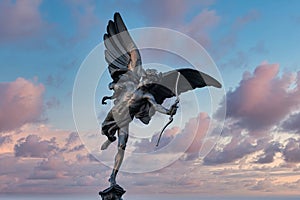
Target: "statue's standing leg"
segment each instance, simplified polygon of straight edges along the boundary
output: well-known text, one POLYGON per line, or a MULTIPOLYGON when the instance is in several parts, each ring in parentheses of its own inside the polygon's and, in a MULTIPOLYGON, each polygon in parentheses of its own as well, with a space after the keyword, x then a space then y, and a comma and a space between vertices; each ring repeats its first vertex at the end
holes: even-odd
POLYGON ((115 157, 115 161, 113 170, 111 175, 109 181, 111 184, 111 185, 115 185, 116 183, 116 177, 122 163, 124 157, 126 145, 128 139, 129 125, 126 125, 119 129, 118 134, 118 151, 115 157))

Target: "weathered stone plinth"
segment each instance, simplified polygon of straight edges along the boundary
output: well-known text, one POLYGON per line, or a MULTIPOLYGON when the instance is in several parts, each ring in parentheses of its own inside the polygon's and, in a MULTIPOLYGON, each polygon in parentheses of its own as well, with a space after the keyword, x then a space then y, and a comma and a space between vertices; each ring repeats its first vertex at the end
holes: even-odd
POLYGON ((102 200, 123 200, 122 197, 122 195, 126 192, 121 186, 117 185, 114 185, 104 190, 99 192, 100 197, 101 195, 102 200))

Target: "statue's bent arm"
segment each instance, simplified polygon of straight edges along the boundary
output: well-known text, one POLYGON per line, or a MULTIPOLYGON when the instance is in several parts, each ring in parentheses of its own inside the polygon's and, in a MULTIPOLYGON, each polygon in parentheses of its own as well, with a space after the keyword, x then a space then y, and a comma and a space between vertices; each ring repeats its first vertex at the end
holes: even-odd
POLYGON ((161 105, 156 102, 153 96, 154 95, 152 95, 148 93, 147 92, 144 96, 145 100, 146 98, 154 108, 157 111, 164 114, 170 115, 170 110, 167 109, 161 105))

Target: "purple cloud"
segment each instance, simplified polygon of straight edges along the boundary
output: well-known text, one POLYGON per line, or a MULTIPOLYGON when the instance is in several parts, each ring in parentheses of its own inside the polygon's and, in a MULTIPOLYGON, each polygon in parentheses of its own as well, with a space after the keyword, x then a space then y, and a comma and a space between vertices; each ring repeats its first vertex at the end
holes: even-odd
POLYGON ((12 140, 12 136, 8 135, 4 136, 0 136, 0 147, 5 145, 8 144, 12 143, 13 141, 12 140))
POLYGON ((69 136, 66 141, 67 142, 66 146, 68 146, 75 143, 75 142, 79 141, 79 136, 77 132, 71 132, 69 135, 69 136))
POLYGON ((264 54, 268 54, 270 52, 266 49, 265 44, 263 41, 259 41, 255 44, 256 45, 250 48, 250 53, 254 53, 262 55, 264 54))
POLYGON ((298 133, 300 133, 300 112, 298 113, 296 113, 289 116, 282 124, 281 128, 285 131, 293 132, 298 133))
POLYGON ((25 138, 20 139, 16 145, 14 146, 15 156, 18 157, 26 157, 41 158, 45 158, 56 152, 58 149, 58 147, 56 143, 55 138, 53 138, 50 140, 42 140, 39 136, 35 135, 30 135, 25 138))
POLYGON ((49 109, 55 109, 59 108, 60 104, 60 102, 57 98, 53 96, 54 97, 52 97, 48 100, 46 102, 46 107, 49 109))
POLYGON ((285 159, 285 161, 294 163, 299 163, 300 161, 300 148, 299 146, 300 140, 297 140, 293 138, 289 138, 287 144, 283 150, 283 154, 285 159))
POLYGON ((257 163, 263 164, 272 163, 274 161, 274 157, 276 152, 281 152, 282 145, 280 143, 276 142, 271 142, 271 143, 267 145, 267 146, 264 150, 264 154, 260 157, 259 158, 256 162, 257 163))
POLYGON ((230 141, 226 146, 221 149, 214 148, 204 159, 204 165, 214 165, 233 162, 234 161, 238 159, 242 158, 246 155, 250 154, 259 150, 263 149, 264 145, 266 141, 262 139, 256 141, 256 145, 254 142, 256 140, 250 137, 246 137, 239 133, 238 135, 234 134, 230 141))
POLYGON ((56 88, 60 88, 60 86, 64 83, 65 79, 60 75, 49 75, 46 79, 45 85, 46 84, 47 86, 51 86, 56 88))

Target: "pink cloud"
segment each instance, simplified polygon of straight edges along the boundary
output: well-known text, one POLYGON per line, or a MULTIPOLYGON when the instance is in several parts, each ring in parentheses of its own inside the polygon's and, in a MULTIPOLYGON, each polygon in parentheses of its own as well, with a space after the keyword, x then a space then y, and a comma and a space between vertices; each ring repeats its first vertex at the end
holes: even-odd
POLYGON ((148 26, 156 26, 175 29, 192 37, 203 45, 206 46, 210 44, 210 40, 209 33, 219 22, 220 18, 217 14, 215 10, 211 10, 205 9, 216 2, 214 0, 192 1, 170 0, 160 1, 156 0, 154 1, 144 1, 137 4, 137 10, 143 11, 139 14, 147 21, 148 26), (197 10, 201 10, 194 14, 191 10, 197 10), (192 17, 188 16, 193 13, 192 17))
POLYGON ((45 25, 45 23, 42 19, 41 14, 39 10, 39 7, 42 1, 40 0, 25 1, 19 0, 15 1, 9 0, 5 0, 0 2, 0 28, 1 26, 0 33, 0 40, 9 40, 31 36, 34 36, 40 32, 45 25))
POLYGON ((218 25, 220 18, 217 14, 215 10, 210 10, 204 9, 204 10, 193 18, 191 22, 182 28, 182 31, 186 33, 190 36, 194 38, 196 40, 202 45, 206 47, 210 45, 210 39, 209 34, 208 34, 211 29, 218 25))
POLYGON ((236 30, 238 30, 244 26, 244 25, 257 20, 260 18, 261 14, 259 11, 255 10, 250 10, 249 12, 242 16, 238 18, 237 19, 233 25, 233 29, 236 30))
POLYGON ((156 26, 158 22, 160 26, 166 26, 168 27, 173 26, 175 21, 181 21, 188 10, 190 6, 188 3, 177 0, 171 2, 167 0, 168 1, 159 1, 155 0, 157 1, 146 1, 142 3, 141 4, 139 9, 143 10, 144 15, 148 16, 147 17, 146 19, 151 23, 156 23, 156 26))
MULTIPOLYGON (((184 155, 184 160, 188 160, 196 158, 199 156, 199 152, 201 148, 202 142, 207 132, 210 122, 210 118, 207 113, 201 113, 196 117, 192 118, 187 122, 181 131, 178 127, 174 127, 165 131, 160 141, 160 144, 158 148, 162 148, 168 145, 172 141, 172 145, 168 153, 178 153, 178 150, 187 148, 184 155), (190 147, 186 145, 190 143, 190 147)), ((135 152, 141 153, 145 153, 153 151, 158 139, 158 134, 155 134, 150 141, 147 139, 143 139, 135 144, 136 148, 135 152)))
POLYGON ((300 108, 300 72, 296 73, 284 73, 279 77, 279 64, 273 64, 263 63, 254 70, 255 73, 245 72, 238 87, 232 90, 227 93, 227 118, 225 122, 225 128, 222 133, 222 138, 230 138, 230 142, 224 146, 213 149, 204 160, 204 164, 211 165, 226 163, 230 163, 258 151, 263 151, 263 154, 259 155, 253 163, 260 164, 264 164, 273 163, 275 158, 275 153, 280 153, 286 162, 299 162, 299 148, 295 145, 296 141, 291 134, 287 141, 276 141, 270 130, 274 128, 292 133, 297 132, 299 127, 297 123, 299 118, 298 113, 293 113, 300 108))
POLYGON ((36 122, 40 117, 42 113, 43 109, 43 94, 45 89, 42 84, 37 84, 22 78, 17 78, 14 82, 4 83, 0 83, 0 97, 1 95, 0 104, 0 132, 17 128, 21 126, 26 123, 36 122))
MULTIPOLYGON (((259 11, 255 10, 251 10, 246 13, 245 14, 238 17, 236 19, 228 29, 227 33, 214 43, 214 46, 212 50, 215 59, 217 59, 221 61, 224 59, 221 59, 230 53, 232 53, 232 51, 236 46, 238 39, 238 33, 247 25, 251 23, 253 23, 259 19, 261 15, 259 11)), ((260 48, 262 47, 257 47, 260 48)))
POLYGON ((73 17, 77 25, 77 30, 78 34, 72 39, 75 40, 75 41, 79 39, 84 38, 90 33, 90 29, 96 26, 99 26, 100 22, 99 18, 97 17, 95 9, 96 9, 96 1, 74 0, 76 1, 71 0, 68 0, 66 1, 71 10, 71 14, 73 17))
POLYGON ((238 121, 236 122, 242 127, 251 130, 260 130, 269 128, 276 125, 295 109, 299 108, 300 104, 299 100, 300 96, 300 87, 299 80, 300 76, 296 77, 295 74, 289 73, 285 73, 280 77, 278 76, 279 70, 279 64, 271 64, 263 63, 255 69, 254 73, 245 72, 242 80, 237 88, 227 93, 227 117, 238 121))
MULTIPOLYGON (((200 113, 198 117, 192 119, 186 124, 184 132, 193 132, 196 126, 197 128, 197 129, 195 137, 193 139, 191 144, 184 154, 186 154, 186 158, 184 159, 193 159, 198 158, 199 154, 202 144, 204 138, 207 133, 208 129, 209 126, 211 121, 210 118, 207 113, 200 113)), ((186 142, 183 137, 182 139, 182 143, 186 142)))
POLYGON ((143 16, 147 16, 146 20, 147 20, 151 23, 162 26, 167 27, 171 27, 175 25, 179 22, 181 23, 190 10, 190 9, 195 8, 207 7, 213 4, 214 4, 214 0, 193 1, 189 1, 185 2, 180 0, 167 0, 163 1, 156 0, 152 1, 145 1, 141 2, 138 9, 142 10, 142 14, 143 16))

